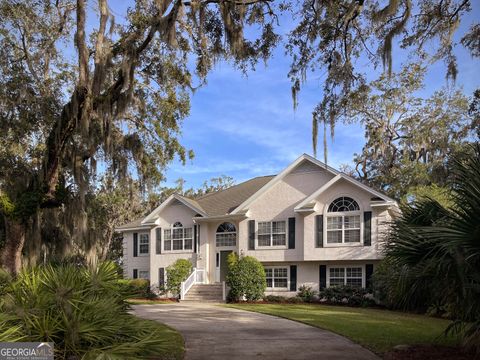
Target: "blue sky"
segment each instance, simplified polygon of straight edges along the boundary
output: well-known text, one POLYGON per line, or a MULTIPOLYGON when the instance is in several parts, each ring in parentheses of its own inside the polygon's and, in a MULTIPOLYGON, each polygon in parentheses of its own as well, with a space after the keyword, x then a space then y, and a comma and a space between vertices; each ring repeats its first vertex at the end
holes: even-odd
MULTIPOLYGON (((222 174, 232 176, 237 183, 255 176, 275 174, 304 152, 312 155, 311 126, 311 117, 312 109, 321 98, 322 79, 319 74, 310 75, 299 96, 299 106, 294 113, 291 96, 291 84, 287 77, 290 61, 280 46, 266 66, 259 64, 255 72, 249 72, 246 77, 226 62, 219 63, 208 77, 208 84, 199 90, 192 96, 190 116, 184 120, 181 142, 188 149, 193 149, 196 157, 184 166, 178 161, 172 162, 166 173, 167 180, 164 185, 171 186, 180 177, 186 180, 186 187, 196 187, 201 185, 204 181, 222 174)), ((350 164, 355 152, 360 152, 364 143, 364 131, 360 125, 336 125, 334 141, 329 140, 328 149, 328 164, 337 167, 344 164, 350 164)), ((457 53, 460 70, 456 85, 463 86, 466 94, 471 94, 480 84, 479 61, 475 60, 462 48, 458 46, 457 53)), ((436 90, 446 85, 444 63, 438 62, 431 67, 426 79, 426 87, 421 95, 427 96, 436 90)), ((480 6, 474 2, 474 8, 462 26, 461 32, 473 22, 480 20, 480 6)), ((113 13, 118 16, 123 13, 128 1, 111 2, 113 13)), ((395 68, 399 67, 405 59, 403 54, 396 48, 393 54, 395 68)), ((287 19, 280 19, 281 32, 285 33, 291 25, 287 19)), ((318 158, 323 159, 321 134, 320 137, 318 158)))

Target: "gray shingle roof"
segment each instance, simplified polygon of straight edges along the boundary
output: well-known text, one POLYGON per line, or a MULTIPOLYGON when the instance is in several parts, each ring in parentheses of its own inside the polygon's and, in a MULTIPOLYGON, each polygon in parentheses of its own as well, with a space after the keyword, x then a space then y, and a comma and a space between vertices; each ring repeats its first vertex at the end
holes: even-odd
POLYGON ((141 227, 146 225, 142 225, 141 223, 144 218, 143 217, 128 223, 121 226, 116 227, 117 230, 127 229, 132 228, 136 228, 141 227))
MULTIPOLYGON (((263 176, 254 178, 233 186, 229 188, 201 196, 194 199, 179 195, 182 199, 190 204, 197 209, 201 210, 209 216, 219 216, 228 214, 268 183, 275 175, 263 176)), ((148 226, 141 223, 144 217, 115 228, 120 232, 121 230, 148 226)))
POLYGON ((263 176, 254 178, 233 186, 227 189, 204 195, 195 199, 199 206, 206 212, 208 216, 219 216, 228 214, 268 183, 275 175, 270 176, 263 176))

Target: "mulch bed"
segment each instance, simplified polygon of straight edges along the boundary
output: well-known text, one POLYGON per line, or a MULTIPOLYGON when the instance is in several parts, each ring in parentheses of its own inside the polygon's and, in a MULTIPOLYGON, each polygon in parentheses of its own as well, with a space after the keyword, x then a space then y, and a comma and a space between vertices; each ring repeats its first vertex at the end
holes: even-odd
POLYGON ((475 357, 473 353, 466 353, 463 349, 456 347, 451 347, 435 345, 418 345, 414 346, 408 346, 404 349, 395 349, 386 353, 384 356, 384 360, 440 360, 438 359, 447 360, 465 360, 480 359, 480 356, 475 357))

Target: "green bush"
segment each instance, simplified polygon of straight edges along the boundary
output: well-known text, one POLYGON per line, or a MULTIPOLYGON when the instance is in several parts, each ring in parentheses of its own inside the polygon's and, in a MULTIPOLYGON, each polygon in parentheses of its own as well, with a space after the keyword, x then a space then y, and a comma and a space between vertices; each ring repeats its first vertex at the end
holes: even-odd
POLYGON ((293 303, 291 304, 303 303, 304 301, 303 299, 297 296, 295 297, 289 297, 274 295, 267 295, 263 297, 263 301, 265 302, 274 303, 293 303))
POLYGON ((148 280, 144 279, 119 279, 118 282, 119 289, 126 297, 143 298, 147 298, 151 297, 152 292, 150 290, 150 285, 148 280))
POLYGON ((230 289, 228 297, 228 301, 238 301, 244 297, 248 301, 255 301, 260 299, 263 297, 266 287, 266 278, 264 269, 261 263, 256 258, 249 256, 239 258, 232 253, 228 258, 228 265, 227 284, 230 289))
POLYGON ((175 296, 179 296, 180 292, 181 282, 185 281, 192 272, 192 265, 190 261, 185 259, 178 259, 175 263, 167 267, 167 274, 166 289, 170 292, 175 296))
POLYGON ((366 289, 347 286, 333 286, 320 291, 319 294, 319 301, 323 303, 334 304, 341 304, 353 306, 374 306, 375 302, 371 293, 366 289))
POLYGON ((306 303, 312 302, 314 301, 315 295, 318 293, 309 286, 303 285, 299 287, 299 289, 297 295, 303 302, 308 302, 306 303))
POLYGON ((140 319, 128 313, 128 305, 120 288, 118 275, 112 263, 107 262, 94 267, 77 266, 72 264, 50 265, 23 271, 16 278, 9 281, 0 300, 0 341, 55 342, 55 359, 138 359, 166 354, 168 347, 157 324, 140 319))

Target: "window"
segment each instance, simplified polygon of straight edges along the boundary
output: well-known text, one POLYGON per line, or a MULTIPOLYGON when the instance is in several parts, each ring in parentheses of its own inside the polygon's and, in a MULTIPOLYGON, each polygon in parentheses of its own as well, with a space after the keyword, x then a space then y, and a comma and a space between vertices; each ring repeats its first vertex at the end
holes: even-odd
POLYGON ((341 286, 346 285, 354 287, 362 287, 363 271, 363 267, 330 267, 329 270, 329 282, 330 286, 341 286))
POLYGON ((138 278, 142 279, 146 279, 149 280, 149 271, 147 270, 139 270, 138 273, 138 278))
POLYGON ((141 255, 148 255, 149 253, 149 234, 147 233, 143 233, 145 234, 139 234, 139 238, 138 253, 141 255))
POLYGON ((175 222, 172 229, 164 229, 164 251, 177 251, 192 250, 193 238, 193 228, 184 228, 182 222, 175 222))
POLYGON ((327 244, 356 243, 360 243, 360 209, 358 203, 350 197, 340 197, 335 200, 329 205, 327 213, 327 244))
POLYGON ((216 246, 218 247, 229 246, 236 246, 236 228, 234 224, 226 222, 218 226, 216 233, 216 246))
POLYGON ((288 269, 281 267, 266 267, 265 270, 266 276, 267 288, 278 289, 288 289, 288 269))
POLYGON ((279 246, 286 246, 286 221, 273 221, 271 222, 258 222, 258 247, 279 246))

